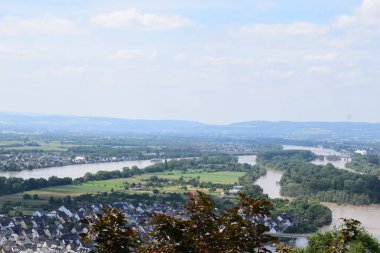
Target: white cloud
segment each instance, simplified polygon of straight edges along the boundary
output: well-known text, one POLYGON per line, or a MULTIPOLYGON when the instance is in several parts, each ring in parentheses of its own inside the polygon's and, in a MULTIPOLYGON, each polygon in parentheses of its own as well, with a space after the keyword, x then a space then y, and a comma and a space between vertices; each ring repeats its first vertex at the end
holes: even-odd
POLYGON ((101 14, 91 17, 91 23, 99 26, 106 27, 123 27, 143 29, 152 30, 166 30, 182 28, 187 27, 191 27, 195 25, 191 20, 185 17, 178 15, 161 15, 150 13, 143 13, 139 12, 135 9, 129 9, 127 10, 101 14))
POLYGON ((150 60, 154 59, 157 55, 157 52, 155 51, 151 52, 147 52, 139 49, 122 49, 120 50, 114 54, 112 58, 119 59, 134 59, 132 60, 141 59, 150 60))
POLYGON ((188 60, 188 57, 186 53, 180 52, 181 53, 177 53, 174 57, 175 60, 178 61, 184 61, 188 60))
POLYGON ((264 36, 264 37, 268 36, 272 37, 291 36, 318 36, 326 33, 328 30, 326 27, 320 26, 316 24, 303 22, 295 22, 297 23, 285 24, 260 24, 244 25, 238 29, 238 35, 249 36, 264 36))
POLYGON ((251 59, 243 57, 221 56, 212 56, 208 55, 200 56, 193 56, 191 57, 185 53, 181 52, 182 53, 177 53, 173 58, 177 61, 188 62, 193 64, 211 66, 235 65, 247 65, 252 64, 253 61, 251 59))
POLYGON ((59 18, 52 15, 47 15, 40 17, 36 17, 28 19, 21 19, 17 17, 6 17, 0 21, 0 33, 9 35, 30 34, 43 34, 47 33, 60 34, 76 34, 80 33, 80 31, 74 22, 68 19, 59 18))
POLYGON ((341 28, 348 27, 354 25, 380 25, 380 0, 364 0, 360 6, 355 10, 353 14, 349 15, 342 15, 337 17, 334 23, 335 27, 341 28))
POLYGON ((297 74, 295 71, 286 71, 274 70, 270 70, 266 72, 270 75, 270 76, 282 79, 287 79, 293 77, 297 74))
POLYGON ((327 66, 314 66, 309 68, 305 71, 308 73, 315 74, 328 74, 333 72, 332 68, 331 68, 327 66))
POLYGON ((70 77, 77 76, 89 71, 90 69, 91 68, 87 65, 83 65, 79 66, 67 66, 58 68, 50 69, 48 73, 54 76, 66 76, 70 77))
POLYGON ((223 56, 219 57, 209 56, 203 56, 199 58, 198 61, 200 64, 209 65, 243 65, 251 63, 252 62, 248 59, 240 57, 229 57, 223 56))
POLYGON ((23 60, 36 60, 49 59, 53 56, 52 55, 50 51, 44 48, 38 47, 34 47, 24 48, 15 46, 11 46, 4 44, 0 44, 0 58, 4 58, 8 60, 12 60, 16 61, 23 60))
POLYGON ((326 54, 308 54, 304 56, 304 60, 311 61, 332 61, 336 59, 337 58, 337 54, 335 53, 330 53, 326 54))

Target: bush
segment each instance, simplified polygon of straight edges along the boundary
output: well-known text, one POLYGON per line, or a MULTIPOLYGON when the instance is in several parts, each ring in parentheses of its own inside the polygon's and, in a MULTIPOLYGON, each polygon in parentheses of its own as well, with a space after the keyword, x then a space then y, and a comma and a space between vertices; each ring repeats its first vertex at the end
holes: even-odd
POLYGON ((32 198, 33 197, 29 194, 24 194, 23 197, 24 200, 31 200, 32 198))

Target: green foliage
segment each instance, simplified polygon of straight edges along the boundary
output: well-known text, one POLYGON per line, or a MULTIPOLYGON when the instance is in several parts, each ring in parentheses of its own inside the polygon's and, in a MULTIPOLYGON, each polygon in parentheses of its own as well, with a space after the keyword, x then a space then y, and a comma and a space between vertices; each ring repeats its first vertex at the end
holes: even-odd
POLYGON ((352 159, 352 161, 346 164, 346 167, 358 172, 371 175, 380 176, 380 167, 379 156, 377 155, 372 154, 364 156, 359 154, 356 154, 352 159))
POLYGON ((293 160, 309 162, 316 159, 318 157, 310 151, 302 150, 272 150, 270 151, 263 151, 258 154, 257 158, 257 162, 261 163, 265 163, 269 161, 273 162, 271 163, 281 162, 285 160, 293 160))
POLYGON ((59 178, 55 176, 51 176, 48 180, 41 178, 37 179, 33 178, 26 179, 13 177, 5 178, 7 177, 0 177, 0 195, 4 195, 8 194, 17 193, 34 189, 44 188, 45 187, 63 185, 72 184, 72 179, 68 177, 63 178, 59 178))
POLYGON ((251 167, 251 168, 243 177, 239 178, 239 184, 241 185, 252 184, 252 182, 254 182, 262 176, 266 174, 266 170, 264 167, 256 165, 255 165, 251 167))
POLYGON ((274 215, 280 215, 284 213, 295 216, 295 224, 287 228, 286 232, 291 233, 306 233, 315 232, 318 228, 331 223, 332 217, 332 213, 330 209, 320 204, 319 202, 302 198, 303 199, 296 199, 291 201, 285 200, 274 200, 274 215))
POLYGON ((188 215, 188 219, 177 218, 162 214, 153 214, 152 226, 154 226, 153 235, 153 241, 144 246, 141 252, 190 253, 233 252, 265 252, 265 244, 278 241, 267 233, 270 229, 264 225, 255 223, 251 218, 257 216, 270 215, 269 207, 272 205, 269 201, 262 199, 255 200, 243 194, 240 195, 240 206, 219 212, 215 211, 215 206, 213 200, 207 195, 198 191, 198 195, 191 198, 185 207, 188 215))
POLYGON ((32 198, 33 197, 29 194, 24 194, 23 197, 24 200, 31 200, 32 198))
POLYGON ((11 211, 13 210, 12 203, 9 201, 5 201, 7 202, 4 202, 1 208, 1 213, 3 214, 7 214, 11 211))
POLYGON ((99 253, 107 253, 126 252, 124 253, 134 252, 134 248, 139 244, 139 240, 137 235, 137 231, 130 227, 126 225, 127 221, 122 212, 115 209, 111 209, 103 208, 104 214, 96 214, 93 216, 83 219, 81 222, 88 225, 89 229, 88 233, 81 234, 82 238, 85 243, 94 242, 95 246, 99 253))
MULTIPOLYGON (((146 253, 228 253, 270 252, 264 247, 271 243, 278 243, 277 239, 267 233, 269 228, 262 224, 254 222, 253 217, 271 216, 272 203, 264 199, 253 199, 246 195, 240 193, 240 200, 238 206, 223 210, 216 209, 215 204, 211 197, 199 191, 197 195, 191 195, 185 207, 187 214, 186 218, 173 217, 165 214, 153 214, 151 223, 153 230, 150 236, 142 240, 137 236, 137 231, 127 226, 122 212, 115 210, 103 209, 104 214, 98 214, 87 218, 82 221, 90 227, 89 232, 81 235, 85 242, 94 244, 99 253, 133 252, 146 253)), ((344 224, 330 232, 316 234, 308 238, 308 246, 304 249, 296 249, 285 246, 278 247, 278 252, 283 253, 371 253, 380 252, 379 242, 366 232, 358 221, 344 218, 344 224)), ((297 200, 297 207, 308 204, 312 207, 314 203, 308 203, 302 200, 297 200)))
POLYGON ((343 219, 344 223, 338 228, 337 228, 332 231, 324 233, 319 233, 310 237, 308 240, 309 242, 308 247, 304 251, 304 253, 372 253, 380 252, 380 246, 376 239, 371 236, 364 230, 359 221, 351 219, 343 219))
MULTIPOLYGON (((96 181, 120 178, 128 178, 144 174, 176 170, 181 171, 193 169, 199 170, 205 173, 210 172, 230 171, 237 172, 255 171, 256 169, 252 165, 238 163, 238 158, 233 156, 218 156, 208 157, 206 156, 201 158, 188 159, 172 160, 168 162, 155 164, 142 169, 135 166, 131 168, 126 167, 121 170, 107 171, 99 171, 95 173, 87 173, 82 177, 74 179, 68 177, 60 178, 53 176, 47 180, 42 178, 31 178, 27 179, 12 177, 8 178, 4 177, 0 177, 0 195, 5 195, 44 188, 52 186, 73 185, 78 185, 85 182, 92 181, 96 181)), ((213 185, 214 187, 218 187, 218 185, 213 185)))
MULTIPOLYGON (((315 232, 318 228, 331 223, 332 218, 332 214, 330 209, 322 205, 316 201, 309 200, 302 198, 291 201, 278 199, 274 201, 273 213, 277 216, 285 213, 294 216, 295 224, 289 227, 286 232, 293 233, 304 233, 315 232)), ((241 191, 253 198, 268 198, 267 194, 263 194, 263 190, 260 186, 254 185, 254 181, 267 172, 263 166, 254 165, 252 171, 239 178, 239 184, 244 187, 241 191)), ((295 151, 290 152, 286 151, 283 155, 288 159, 294 159, 299 160, 308 159, 312 159, 313 156, 308 152, 303 152, 295 151)), ((282 151, 278 151, 270 152, 262 152, 267 155, 265 159, 277 159, 281 160, 282 151)), ((262 161, 266 161, 263 157, 259 156, 262 161)))
POLYGON ((318 233, 309 237, 308 240, 308 246, 304 249, 297 249, 286 246, 280 246, 277 248, 277 252, 282 253, 380 253, 380 245, 378 241, 364 230, 359 221, 352 219, 343 219, 344 223, 340 227, 325 233, 318 233))
POLYGON ((267 195, 265 194, 263 194, 263 189, 259 186, 252 183, 250 184, 244 184, 243 187, 242 192, 249 196, 253 198, 258 198, 267 197, 267 195))
POLYGON ((366 175, 362 175, 342 170, 337 169, 330 164, 324 166, 307 163, 308 157, 304 152, 297 154, 299 151, 291 153, 287 151, 274 151, 272 152, 265 152, 258 155, 258 160, 262 164, 285 172, 280 182, 281 186, 281 194, 285 196, 296 197, 311 197, 323 201, 333 202, 343 204, 352 204, 361 205, 380 202, 380 182, 376 176, 366 175))

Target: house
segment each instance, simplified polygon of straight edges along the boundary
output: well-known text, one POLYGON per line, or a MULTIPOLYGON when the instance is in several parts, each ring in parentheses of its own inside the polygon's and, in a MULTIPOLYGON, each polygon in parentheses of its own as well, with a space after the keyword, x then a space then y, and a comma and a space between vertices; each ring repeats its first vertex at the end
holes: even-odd
POLYGON ((277 232, 275 228, 271 228, 269 231, 270 234, 276 234, 277 232))
POLYGON ((42 217, 43 213, 39 211, 34 211, 36 212, 33 212, 32 216, 41 217, 42 217))
POLYGON ((2 246, 8 241, 7 236, 7 232, 2 232, 4 231, 0 232, 0 247, 2 246))
POLYGON ((65 207, 63 206, 61 206, 58 210, 65 213, 68 217, 72 217, 73 215, 73 213, 65 207))
POLYGON ((236 194, 240 192, 242 190, 243 186, 233 186, 233 188, 229 190, 229 193, 232 194, 236 194))
POLYGON ((367 151, 365 150, 356 150, 355 153, 358 154, 359 154, 363 156, 367 155, 367 151))
POLYGON ((10 241, 17 242, 19 238, 19 235, 14 233, 12 234, 11 235, 9 238, 10 241))
POLYGON ((57 216, 57 212, 56 211, 52 211, 48 213, 47 216, 48 217, 56 217, 57 216))

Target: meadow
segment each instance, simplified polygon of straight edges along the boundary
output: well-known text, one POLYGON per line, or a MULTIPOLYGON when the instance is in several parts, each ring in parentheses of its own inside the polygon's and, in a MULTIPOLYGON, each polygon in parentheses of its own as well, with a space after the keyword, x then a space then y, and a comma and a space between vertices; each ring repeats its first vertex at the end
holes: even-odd
POLYGON ((13 150, 26 151, 30 150, 51 151, 67 151, 69 148, 77 146, 79 145, 72 144, 62 143, 58 141, 33 141, 32 143, 38 145, 31 145, 30 146, 31 142, 17 141, 0 141, 0 149, 9 150, 13 150))
MULTIPOLYGON (((97 181, 91 181, 80 184, 67 185, 50 187, 3 196, 0 199, 0 205, 8 201, 13 202, 19 202, 31 207, 37 207, 46 203, 50 197, 61 198, 68 196, 78 196, 84 194, 94 194, 102 192, 121 191, 129 193, 152 193, 153 187, 144 187, 149 178, 156 176, 159 178, 168 179, 173 181, 182 178, 186 180, 193 179, 198 179, 202 182, 210 182, 220 184, 233 184, 238 182, 239 178, 245 174, 245 172, 238 172, 224 171, 207 173, 200 170, 190 170, 186 172, 176 171, 145 174, 128 178, 121 178, 97 181), (32 196, 37 194, 40 200, 26 200, 23 198, 24 194, 28 194, 32 196), (131 187, 124 187, 127 185, 138 184, 141 183, 141 189, 137 190, 131 187)), ((158 188, 160 192, 169 192, 182 193, 192 191, 201 190, 213 194, 219 195, 223 191, 217 188, 214 192, 210 192, 209 189, 203 188, 196 188, 189 185, 185 189, 178 183, 164 185, 163 187, 158 188)))

